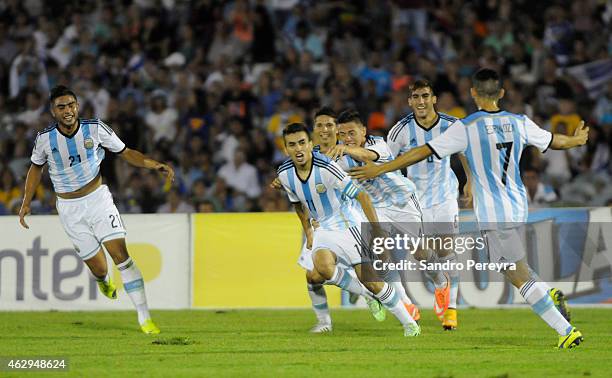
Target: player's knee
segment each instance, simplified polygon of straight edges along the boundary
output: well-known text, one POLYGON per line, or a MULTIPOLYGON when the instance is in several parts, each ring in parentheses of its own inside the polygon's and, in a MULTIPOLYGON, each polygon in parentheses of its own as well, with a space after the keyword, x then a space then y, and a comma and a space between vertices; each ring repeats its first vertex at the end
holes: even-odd
POLYGON ((335 259, 333 254, 328 250, 317 250, 313 256, 313 261, 316 272, 326 280, 332 279, 334 273, 335 267, 335 259))
POLYGON ((323 281, 327 280, 331 280, 333 278, 335 267, 335 265, 325 264, 326 265, 315 266, 317 276, 322 278, 323 281))
POLYGON ((319 274, 316 270, 310 270, 312 271, 307 271, 306 276, 307 282, 310 284, 321 284, 325 282, 325 278, 319 274))

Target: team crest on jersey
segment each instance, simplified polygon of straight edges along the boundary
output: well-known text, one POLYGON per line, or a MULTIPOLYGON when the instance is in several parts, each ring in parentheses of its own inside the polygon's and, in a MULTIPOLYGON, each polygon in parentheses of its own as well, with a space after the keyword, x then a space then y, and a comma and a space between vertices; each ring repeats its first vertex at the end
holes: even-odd
POLYGON ((315 185, 315 190, 316 188, 317 193, 321 194, 325 193, 327 189, 326 189, 325 185, 320 183, 315 185))
POLYGON ((93 139, 89 138, 86 138, 84 141, 84 145, 86 149, 92 149, 94 147, 94 143, 93 139))

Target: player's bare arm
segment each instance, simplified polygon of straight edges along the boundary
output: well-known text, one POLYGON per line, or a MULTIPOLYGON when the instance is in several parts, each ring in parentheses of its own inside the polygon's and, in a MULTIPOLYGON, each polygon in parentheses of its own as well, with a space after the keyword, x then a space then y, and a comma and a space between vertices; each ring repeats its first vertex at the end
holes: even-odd
POLYGON ((134 166, 144 168, 157 170, 161 172, 166 175, 168 181, 172 182, 174 179, 174 171, 171 166, 167 164, 161 163, 146 156, 140 152, 132 149, 126 148, 120 155, 125 161, 134 166))
POLYGON ((407 167, 427 158, 434 153, 428 145, 423 145, 410 150, 404 154, 401 155, 394 160, 380 165, 375 165, 371 163, 368 163, 364 166, 351 168, 349 173, 351 177, 360 181, 374 178, 388 172, 392 172, 402 168, 407 167))
POLYGON ((582 120, 578 127, 575 131, 573 136, 569 136, 555 133, 552 137, 550 148, 557 150, 568 149, 584 145, 587 142, 588 138, 589 127, 585 125, 586 124, 582 120))
POLYGON ((473 206, 472 185, 472 174, 468 164, 467 159, 461 152, 458 156, 461 163, 466 176, 466 182, 463 188, 463 196, 461 199, 462 205, 467 208, 471 208, 473 206))
POLYGON ((29 229, 28 225, 25 221, 25 216, 29 214, 31 210, 30 205, 35 192, 41 180, 43 166, 40 166, 35 164, 31 164, 27 174, 25 185, 25 190, 23 199, 21 207, 19 213, 19 219, 20 223, 24 228, 29 229))
POLYGON ((311 226, 307 211, 304 208, 302 203, 294 203, 293 205, 296 213, 299 218, 307 240, 307 245, 306 245, 308 249, 312 248, 313 236, 313 230, 311 226))

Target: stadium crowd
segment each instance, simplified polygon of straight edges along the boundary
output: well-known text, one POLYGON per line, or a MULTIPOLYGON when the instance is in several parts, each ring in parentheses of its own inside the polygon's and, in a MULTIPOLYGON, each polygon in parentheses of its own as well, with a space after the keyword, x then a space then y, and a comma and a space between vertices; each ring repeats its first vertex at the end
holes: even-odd
MULTIPOLYGON (((416 79, 425 78, 434 84, 438 110, 459 118, 476 110, 469 93, 471 74, 479 67, 494 68, 503 74, 506 94, 500 107, 512 112, 525 113, 545 129, 572 134, 582 118, 591 128, 588 145, 569 151, 550 151, 543 155, 533 148, 525 151, 522 162, 523 175, 532 206, 567 205, 608 205, 612 200, 610 153, 612 137, 612 4, 596 0, 562 1, 494 0, 466 1, 372 0, 319 2, 299 0, 169 1, 66 1, 46 7, 42 0, 0 1, 0 214, 17 214, 36 133, 52 123, 47 98, 50 87, 64 83, 78 93, 81 118, 100 118, 114 129, 127 145, 174 165, 177 175, 174 186, 165 185, 161 174, 134 169, 108 154, 101 171, 122 213, 250 211, 283 211, 289 208, 284 195, 268 187, 283 156, 280 137, 284 124, 300 121, 310 124, 314 111, 325 104, 338 111, 351 106, 359 110, 371 133, 382 135, 410 110, 407 103, 408 87, 416 79), (589 69, 578 69, 593 61, 589 69)), ((55 199, 47 176, 32 205, 34 214, 54 213, 55 199)))

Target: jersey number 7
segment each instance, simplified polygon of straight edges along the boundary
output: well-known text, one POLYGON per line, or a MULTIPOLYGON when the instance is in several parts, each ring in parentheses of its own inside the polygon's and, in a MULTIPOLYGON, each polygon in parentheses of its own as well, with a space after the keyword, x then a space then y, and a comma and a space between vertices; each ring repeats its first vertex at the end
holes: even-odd
POLYGON ((509 164, 513 142, 506 142, 502 143, 497 143, 495 147, 499 150, 505 149, 506 153, 502 169, 503 171, 501 180, 504 185, 507 185, 507 171, 509 164))

